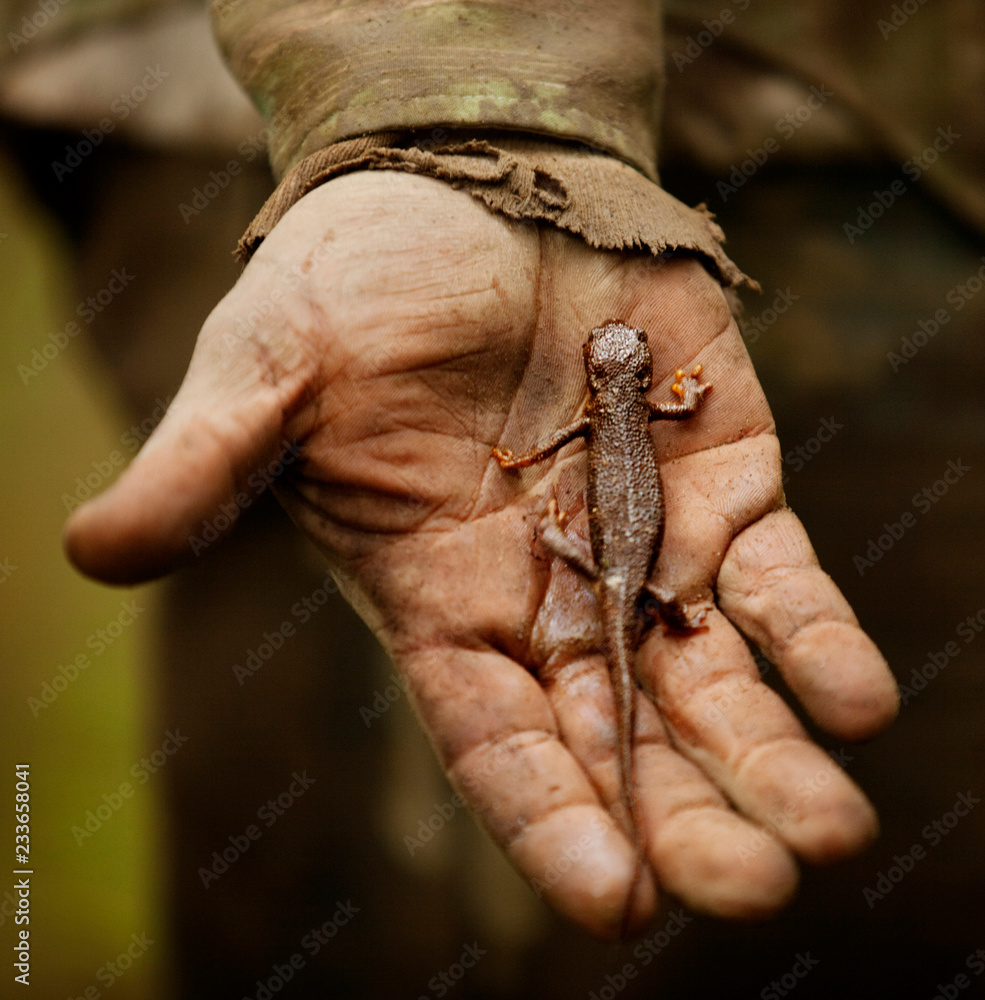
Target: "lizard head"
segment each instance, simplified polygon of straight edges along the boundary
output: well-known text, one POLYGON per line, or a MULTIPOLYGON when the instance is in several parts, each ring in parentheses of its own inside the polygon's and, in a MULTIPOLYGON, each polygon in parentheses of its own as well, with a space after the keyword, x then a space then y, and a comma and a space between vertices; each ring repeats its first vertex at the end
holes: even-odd
POLYGON ((583 348, 586 372, 589 386, 593 393, 603 388, 623 383, 644 393, 650 388, 652 380, 652 358, 646 333, 618 321, 610 321, 592 330, 583 348))

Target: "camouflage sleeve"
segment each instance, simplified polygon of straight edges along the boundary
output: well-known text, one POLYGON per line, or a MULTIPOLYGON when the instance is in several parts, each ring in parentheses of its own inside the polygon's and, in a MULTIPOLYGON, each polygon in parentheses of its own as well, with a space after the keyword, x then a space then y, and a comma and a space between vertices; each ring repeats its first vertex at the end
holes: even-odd
POLYGON ((722 234, 706 211, 684 207, 659 187, 656 163, 663 76, 660 0, 513 0, 213 0, 213 20, 219 43, 233 72, 270 124, 270 161, 281 184, 240 243, 245 260, 288 208, 314 186, 353 169, 399 169, 436 176, 481 198, 494 212, 544 221, 577 234, 597 248, 642 248, 656 254, 677 249, 699 254, 724 284, 737 285, 745 279, 721 250, 722 234))

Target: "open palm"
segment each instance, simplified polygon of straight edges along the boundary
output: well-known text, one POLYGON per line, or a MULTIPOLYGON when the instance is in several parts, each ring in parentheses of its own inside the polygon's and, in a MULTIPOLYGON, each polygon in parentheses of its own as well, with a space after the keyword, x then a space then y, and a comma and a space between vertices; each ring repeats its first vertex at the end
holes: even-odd
POLYGON ((113 582, 135 581, 163 573, 198 553, 203 522, 249 502, 257 471, 295 447, 277 492, 292 517, 326 554, 345 592, 393 657, 447 773, 518 870, 550 904, 600 937, 618 933, 635 858, 619 793, 615 713, 592 590, 542 546, 538 526, 551 498, 572 517, 567 531, 585 536, 585 455, 581 443, 522 473, 504 472, 490 454, 494 445, 522 452, 574 418, 586 394, 581 346, 589 329, 612 317, 648 331, 654 359, 653 400, 668 399, 673 370, 700 362, 715 390, 689 422, 653 425, 667 498, 666 531, 654 582, 688 602, 710 607, 702 628, 687 634, 652 628, 639 650, 636 766, 651 869, 635 895, 634 924, 653 914, 659 884, 697 908, 724 916, 759 917, 784 905, 797 885, 796 855, 820 863, 857 851, 876 834, 875 814, 862 793, 808 736, 779 697, 762 683, 744 635, 773 659, 814 720, 843 739, 869 738, 892 719, 897 693, 887 666, 814 556, 802 527, 782 501, 780 454, 771 416, 719 287, 697 261, 599 251, 551 227, 509 221, 436 180, 395 173, 358 173, 333 181, 302 198, 262 245, 235 287, 205 322, 183 389, 132 467, 110 491, 77 512, 67 527, 68 552, 85 572, 113 582))

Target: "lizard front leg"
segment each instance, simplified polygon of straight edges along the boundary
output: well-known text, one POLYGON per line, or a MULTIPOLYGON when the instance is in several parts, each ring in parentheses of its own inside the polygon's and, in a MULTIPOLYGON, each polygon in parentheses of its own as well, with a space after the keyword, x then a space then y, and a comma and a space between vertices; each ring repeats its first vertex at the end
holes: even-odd
POLYGON ((576 437, 585 435, 588 431, 590 423, 587 413, 574 422, 559 429, 545 442, 526 454, 517 457, 508 449, 493 448, 492 453, 502 468, 511 469, 533 465, 547 458, 576 437))
POLYGON ((650 412, 649 419, 683 419, 695 413, 700 402, 712 388, 712 384, 703 384, 698 381, 703 366, 697 363, 688 376, 681 368, 675 372, 675 382, 670 389, 680 398, 680 402, 655 403, 648 400, 650 412))

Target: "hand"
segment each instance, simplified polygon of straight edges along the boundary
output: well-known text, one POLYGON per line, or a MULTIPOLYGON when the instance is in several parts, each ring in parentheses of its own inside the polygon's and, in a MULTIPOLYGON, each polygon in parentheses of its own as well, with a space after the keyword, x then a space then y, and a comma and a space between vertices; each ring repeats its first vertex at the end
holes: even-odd
POLYGON ((666 533, 653 583, 690 604, 710 604, 703 628, 687 635, 651 630, 638 655, 637 769, 650 866, 635 894, 635 926, 654 913, 657 883, 699 910, 730 917, 757 917, 778 910, 795 891, 798 857, 825 863, 859 850, 876 834, 876 816, 862 793, 806 734, 782 700, 762 682, 742 634, 764 649, 815 721, 843 740, 871 737, 896 714, 897 690, 885 663, 815 559, 801 524, 783 505, 780 452, 770 414, 720 288, 694 260, 597 251, 557 229, 507 221, 464 194, 429 178, 384 172, 350 174, 315 190, 290 210, 204 325, 185 382, 163 422, 117 485, 75 513, 65 530, 68 552, 82 571, 111 582, 132 582, 165 573, 205 548, 203 523, 214 528, 255 493, 258 475, 296 442, 300 450, 277 487, 290 515, 325 552, 348 597, 378 635, 405 676, 414 705, 449 776, 517 869, 550 904, 597 936, 617 934, 635 858, 620 804, 613 693, 599 643, 594 595, 570 568, 546 555, 536 530, 552 496, 574 517, 567 530, 585 534, 583 444, 520 474, 502 471, 490 453, 494 446, 522 451, 575 417, 586 392, 581 346, 590 328, 612 317, 648 331, 655 362, 651 400, 668 399, 674 370, 700 363, 715 389, 688 422, 653 424, 667 495, 666 533))

